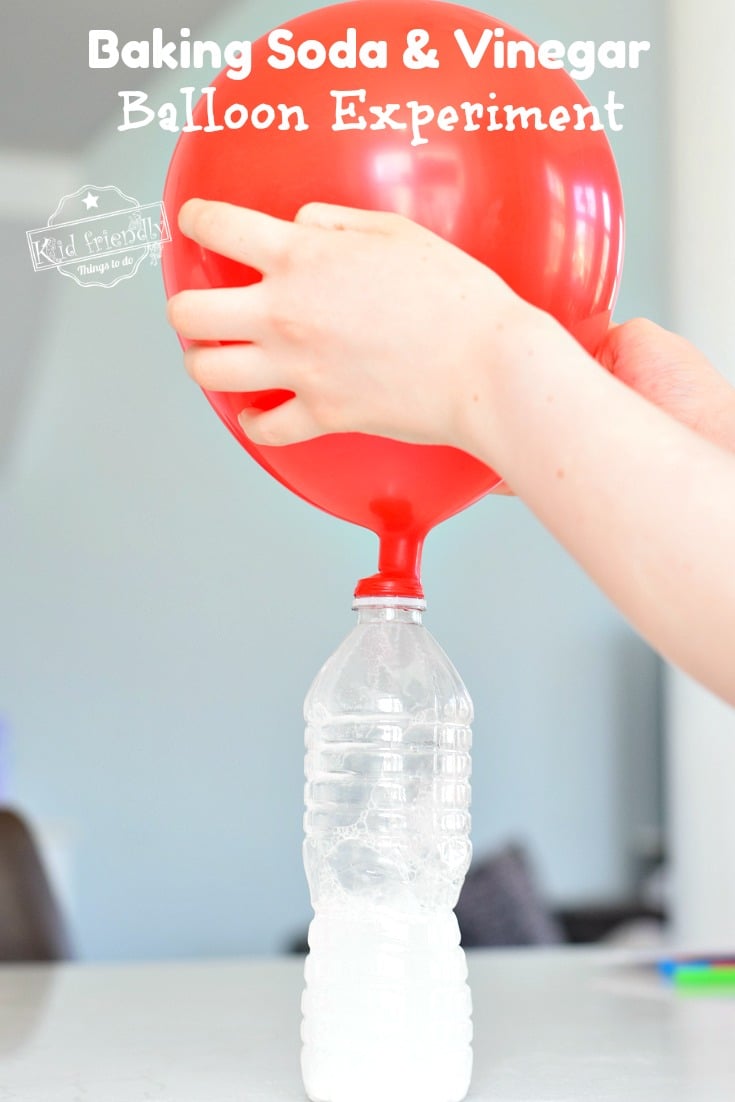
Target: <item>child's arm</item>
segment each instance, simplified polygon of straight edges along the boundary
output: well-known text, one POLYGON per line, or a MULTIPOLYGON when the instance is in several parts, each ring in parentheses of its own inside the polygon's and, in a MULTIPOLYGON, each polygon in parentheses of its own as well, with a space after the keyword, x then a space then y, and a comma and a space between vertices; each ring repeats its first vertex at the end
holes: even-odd
POLYGON ((526 353, 497 373, 494 386, 493 449, 481 446, 486 437, 485 418, 479 410, 469 437, 470 451, 496 463, 516 492, 559 539, 643 635, 669 659, 735 705, 735 670, 732 656, 735 643, 735 455, 694 433, 602 371, 595 371, 586 356, 553 349, 552 340, 526 338, 526 353))
MULTIPOLYGON (((692 365, 694 384, 668 402, 683 425, 603 370, 549 317, 521 301, 492 272, 442 240, 400 218, 319 206, 306 208, 295 225, 224 205, 192 203, 182 210, 181 228, 202 244, 263 270, 264 280, 251 288, 183 293, 170 302, 170 319, 189 339, 253 342, 222 347, 196 347, 186 354, 188 369, 202 386, 220 390, 293 389, 297 397, 271 413, 245 415, 242 426, 257 443, 284 444, 335 430, 374 432, 416 442, 455 444, 494 466, 655 647, 729 701, 735 704, 735 456, 719 445, 735 442, 735 398, 722 379, 692 365)), ((602 357, 622 377, 639 370, 638 390, 665 374, 660 365, 647 376, 642 357, 632 356, 619 331, 613 330, 602 357)))

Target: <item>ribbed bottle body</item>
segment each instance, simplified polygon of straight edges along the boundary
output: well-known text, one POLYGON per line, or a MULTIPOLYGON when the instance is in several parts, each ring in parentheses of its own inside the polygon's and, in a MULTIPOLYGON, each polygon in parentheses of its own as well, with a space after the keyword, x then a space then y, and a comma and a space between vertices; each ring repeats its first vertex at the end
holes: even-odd
POLYGON ((470 859, 471 701, 459 676, 414 609, 371 607, 361 609, 358 625, 320 671, 306 700, 305 864, 315 916, 310 929, 304 1000, 302 1068, 307 1092, 314 1102, 460 1102, 468 1089, 471 1070, 471 1004, 465 960, 453 911, 470 859))

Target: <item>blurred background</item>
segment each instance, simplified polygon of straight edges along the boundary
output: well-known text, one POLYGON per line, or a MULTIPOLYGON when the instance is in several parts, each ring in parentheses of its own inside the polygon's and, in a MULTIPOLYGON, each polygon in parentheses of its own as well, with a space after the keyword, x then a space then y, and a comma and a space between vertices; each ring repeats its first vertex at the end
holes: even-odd
MULTIPOLYGON (((376 539, 311 508, 282 489, 237 447, 184 373, 178 343, 166 323, 160 271, 148 265, 113 289, 83 288, 53 272, 33 273, 24 231, 44 224, 61 197, 84 184, 113 185, 144 203, 158 200, 175 137, 153 126, 119 135, 119 88, 141 88, 161 103, 186 83, 207 83, 208 74, 88 70, 88 29, 113 28, 121 39, 149 38, 153 25, 175 38, 182 26, 221 43, 257 36, 315 5, 276 0, 198 5, 192 0, 82 0, 11 3, 3 11, 0 225, 4 348, 0 378, 0 799, 29 821, 78 957, 92 960, 276 953, 298 941, 311 915, 301 861, 303 760, 302 700, 313 675, 351 626, 354 581, 375 569, 376 539)), ((735 923, 735 815, 729 793, 735 754, 732 714, 661 664, 518 501, 487 499, 432 533, 425 552, 426 623, 459 668, 476 702, 472 836, 478 861, 521 853, 539 907, 553 917, 561 936, 595 937, 632 915, 673 919, 680 938, 722 941, 735 923)), ((626 194, 628 247, 617 321, 643 314, 696 339, 725 369, 732 351, 724 284, 734 241, 727 207, 735 154, 720 140, 716 112, 728 104, 713 42, 692 3, 636 0, 596 6, 579 0, 474 3, 539 39, 641 39, 654 44, 639 70, 599 74, 583 87, 591 101, 603 104, 611 87, 626 106, 624 131, 611 136, 626 194)), ((730 8, 717 0, 719 27, 735 28, 730 8)))

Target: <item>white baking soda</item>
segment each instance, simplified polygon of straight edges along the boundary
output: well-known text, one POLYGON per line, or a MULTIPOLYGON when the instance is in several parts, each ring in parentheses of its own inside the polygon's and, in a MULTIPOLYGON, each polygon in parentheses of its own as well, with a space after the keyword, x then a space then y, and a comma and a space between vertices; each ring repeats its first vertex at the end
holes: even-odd
POLYGON ((442 911, 413 914, 377 910, 369 906, 317 914, 310 927, 305 990, 303 998, 302 1071, 307 1095, 315 1102, 462 1102, 469 1088, 472 1068, 471 1000, 464 952, 459 945, 459 931, 454 913, 442 911))

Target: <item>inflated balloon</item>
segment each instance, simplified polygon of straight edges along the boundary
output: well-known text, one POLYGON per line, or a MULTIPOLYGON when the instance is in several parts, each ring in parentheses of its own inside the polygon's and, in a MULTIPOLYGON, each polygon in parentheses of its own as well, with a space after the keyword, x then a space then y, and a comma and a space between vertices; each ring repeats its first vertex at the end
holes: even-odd
MULTIPOLYGON (((167 177, 164 200, 173 227, 182 204, 191 197, 227 201, 289 220, 309 200, 398 212, 427 227, 494 269, 520 296, 553 315, 593 353, 608 328, 620 276, 623 235, 621 188, 605 129, 591 129, 585 97, 564 70, 539 67, 493 68, 491 48, 474 68, 467 61, 483 42, 529 42, 525 36, 486 14, 435 0, 355 0, 310 13, 285 24, 275 60, 303 47, 291 68, 272 68, 273 46, 266 37, 253 44, 252 71, 246 80, 232 80, 223 72, 193 110, 195 130, 180 135, 167 177), (411 31, 427 29, 440 66, 413 69, 403 59, 411 31), (371 69, 369 46, 356 68, 339 67, 339 58, 371 41, 387 43, 387 67, 371 69), (547 129, 524 128, 520 114, 509 129, 507 107, 536 108, 547 129), (313 40, 327 47, 343 41, 318 69, 319 51, 313 40), (463 31, 466 54, 454 34, 463 31)), ((497 486, 499 476, 470 456, 453 448, 411 445, 363 434, 332 435, 286 447, 257 447, 243 434, 236 417, 245 408, 272 408, 291 394, 273 391, 250 395, 206 392, 215 410, 244 448, 284 485, 321 509, 377 532, 381 546, 378 575, 359 584, 358 594, 420 596, 420 557, 426 532, 497 486)), ((201 248, 177 231, 164 252, 164 277, 168 295, 184 289, 243 285, 261 278, 257 272, 201 248)))

